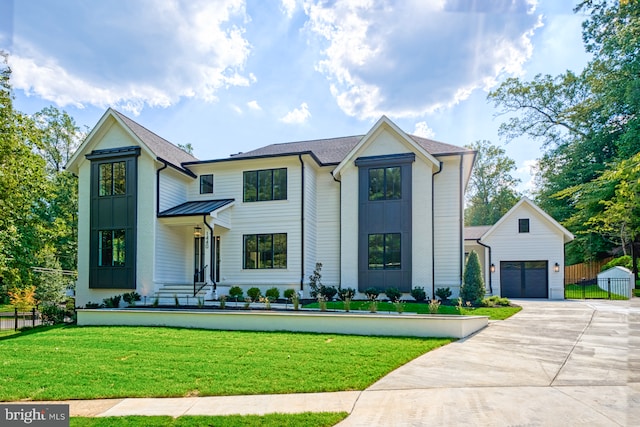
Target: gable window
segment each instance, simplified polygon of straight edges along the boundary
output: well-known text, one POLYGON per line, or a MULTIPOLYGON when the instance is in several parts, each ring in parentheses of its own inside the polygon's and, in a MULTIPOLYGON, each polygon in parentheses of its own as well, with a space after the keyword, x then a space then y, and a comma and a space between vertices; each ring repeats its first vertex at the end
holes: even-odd
POLYGON ((370 201, 381 200, 394 200, 401 199, 401 167, 397 166, 396 167, 374 168, 369 169, 369 188, 368 192, 370 201))
POLYGON ((119 162, 103 163, 99 165, 99 196, 103 196, 122 195, 126 193, 126 169, 124 160, 119 162))
POLYGON ((283 269, 287 267, 287 234, 283 233, 277 234, 255 234, 243 236, 244 256, 243 269, 283 269))
POLYGON ((368 239, 368 267, 370 270, 391 269, 401 269, 401 233, 387 233, 385 234, 369 234, 368 239))
POLYGON ((102 267, 123 266, 125 265, 125 230, 100 230, 98 233, 98 266, 102 267))
POLYGON ((213 174, 208 174, 206 175, 201 175, 200 178, 200 194, 213 194, 213 182, 214 182, 213 178, 213 174))
POLYGON ((273 169, 249 171, 243 172, 243 202, 249 202, 275 200, 287 200, 287 168, 281 168, 279 169, 273 169))
POLYGON ((524 219, 519 219, 518 222, 518 229, 519 233, 529 233, 530 229, 530 225, 529 220, 528 218, 524 219))

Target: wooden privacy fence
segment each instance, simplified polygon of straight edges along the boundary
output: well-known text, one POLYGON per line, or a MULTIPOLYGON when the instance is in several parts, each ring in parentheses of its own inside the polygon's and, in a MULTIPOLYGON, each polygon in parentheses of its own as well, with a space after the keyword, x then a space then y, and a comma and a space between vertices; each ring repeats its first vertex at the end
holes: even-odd
POLYGON ((585 263, 576 264, 568 266, 565 266, 565 284, 572 284, 587 280, 595 280, 601 271, 602 266, 603 266, 613 258, 609 257, 602 260, 597 260, 585 263))

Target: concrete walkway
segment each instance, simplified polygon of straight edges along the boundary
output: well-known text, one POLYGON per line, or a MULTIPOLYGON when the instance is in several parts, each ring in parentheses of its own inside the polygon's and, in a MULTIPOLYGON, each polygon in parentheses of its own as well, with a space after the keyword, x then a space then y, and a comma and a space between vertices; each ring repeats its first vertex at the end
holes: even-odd
POLYGON ((471 337, 438 349, 422 356, 391 373, 364 391, 310 394, 143 399, 122 399, 69 402, 71 415, 98 416, 143 415, 207 415, 285 413, 312 411, 347 411, 351 415, 338 426, 454 426, 458 425, 499 426, 629 426, 640 425, 640 302, 630 301, 598 301, 594 302, 525 300, 515 301, 525 309, 506 321, 492 322, 489 327, 471 337))

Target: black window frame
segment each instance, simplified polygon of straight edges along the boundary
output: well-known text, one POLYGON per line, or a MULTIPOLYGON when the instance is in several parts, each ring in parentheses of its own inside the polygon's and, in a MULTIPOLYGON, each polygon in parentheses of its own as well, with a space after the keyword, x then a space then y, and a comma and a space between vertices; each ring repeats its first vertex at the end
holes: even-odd
POLYGON ((112 161, 99 163, 98 192, 99 197, 109 197, 126 195, 127 184, 126 161, 112 161), (120 179, 117 179, 119 175, 120 179))
POLYGON ((203 174, 205 175, 200 175, 200 194, 213 194, 214 192, 214 175, 212 174, 203 174), (209 179, 210 177, 210 182, 205 182, 209 179), (211 191, 206 191, 206 190, 210 190, 211 191))
POLYGON ((103 230, 98 230, 98 267, 125 267, 127 259, 126 252, 126 246, 127 238, 125 229, 105 229, 103 230))
POLYGON ((518 219, 518 232, 521 233, 529 233, 530 231, 530 222, 529 218, 522 218, 518 219))
POLYGON ((402 200, 402 170, 401 166, 385 166, 383 167, 373 167, 368 169, 368 201, 391 200, 402 200), (380 191, 372 191, 374 174, 379 175, 382 171, 382 182, 376 187, 381 187, 380 191), (392 170, 397 179, 397 185, 394 187, 394 181, 388 178, 392 170), (375 195, 379 193, 379 197, 375 195))
POLYGON ((276 168, 272 169, 265 169, 246 171, 243 172, 243 202, 252 202, 282 200, 287 200, 288 173, 286 168, 276 168))
POLYGON ((288 242, 287 233, 267 233, 265 234, 249 234, 243 235, 243 270, 287 269, 287 258, 288 242), (277 250, 278 243, 276 239, 285 239, 279 243, 284 245, 283 250, 277 250), (252 246, 248 250, 248 244, 252 246))
POLYGON ((367 248, 367 252, 368 256, 367 261, 367 266, 369 270, 402 270, 402 233, 368 233, 367 248), (377 252, 377 256, 382 258, 380 263, 372 263, 372 257, 376 256, 376 252, 372 252, 372 239, 382 239, 381 246, 382 250, 377 252), (393 241, 391 240, 397 237, 397 241, 393 241), (378 267, 372 266, 373 265, 378 265, 378 267), (394 244, 393 248, 390 246, 394 244))

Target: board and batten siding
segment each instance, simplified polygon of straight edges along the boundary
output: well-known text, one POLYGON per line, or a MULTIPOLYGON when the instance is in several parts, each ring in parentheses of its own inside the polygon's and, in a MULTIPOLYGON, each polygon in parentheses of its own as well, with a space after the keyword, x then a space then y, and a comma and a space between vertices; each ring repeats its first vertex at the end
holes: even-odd
POLYGON ((483 239, 483 242, 492 248, 492 261, 496 267, 496 271, 491 275, 494 295, 501 295, 500 276, 500 261, 548 261, 549 299, 564 299, 564 287, 562 270, 564 265, 564 235, 560 230, 527 204, 522 204, 518 209, 510 213, 500 225, 493 232, 483 239), (528 218, 530 225, 530 233, 518 233, 518 220, 528 218), (553 267, 556 262, 561 266, 560 272, 554 272, 553 267))
POLYGON ((458 296, 462 278, 460 273, 463 255, 460 250, 462 240, 461 231, 462 214, 460 210, 460 199, 461 195, 460 170, 461 156, 437 157, 442 163, 442 171, 434 176, 434 227, 435 289, 449 287, 453 293, 453 298, 458 296))
POLYGON ((432 281, 432 238, 432 182, 434 170, 434 166, 423 161, 417 156, 416 161, 413 165, 412 206, 412 230, 414 238, 412 240, 412 287, 423 287, 427 293, 430 293, 432 281))

